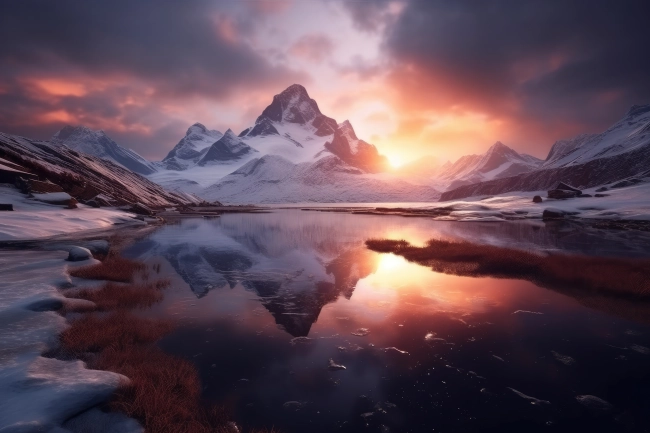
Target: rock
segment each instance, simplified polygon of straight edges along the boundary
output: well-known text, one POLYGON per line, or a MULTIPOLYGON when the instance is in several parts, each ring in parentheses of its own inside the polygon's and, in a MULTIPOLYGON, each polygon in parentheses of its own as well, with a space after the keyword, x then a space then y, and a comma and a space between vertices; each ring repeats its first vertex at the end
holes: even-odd
POLYGON ((576 192, 580 194, 582 191, 579 189, 572 186, 568 184, 563 182, 559 182, 554 189, 557 189, 571 191, 576 192))
POLYGON ((591 395, 579 395, 575 397, 577 401, 591 411, 595 413, 609 412, 613 409, 612 405, 606 401, 598 397, 591 395))
POLYGON ((633 185, 644 182, 640 179, 636 178, 629 178, 631 179, 626 179, 615 184, 610 187, 612 188, 621 188, 633 185))
POLYGON ((96 208, 100 208, 100 204, 96 201, 93 199, 89 200, 88 200, 85 204, 91 207, 96 208))
POLYGON ((13 211, 13 205, 11 204, 0 204, 0 211, 13 211))
POLYGON ((595 194, 594 197, 602 198, 603 197, 607 197, 611 195, 609 194, 595 194))
POLYGON ((560 209, 554 208, 548 208, 543 211, 543 215, 542 216, 543 220, 554 219, 563 219, 567 213, 564 211, 560 209))
POLYGON ((555 189, 553 190, 549 190, 548 193, 548 198, 559 199, 565 199, 578 197, 579 193, 571 190, 555 189))
POLYGON ((541 196, 537 195, 535 196, 534 196, 532 201, 535 203, 541 203, 543 200, 541 196))
POLYGON ((92 254, 90 250, 82 247, 74 246, 69 250, 69 254, 67 260, 74 262, 87 260, 92 258, 92 254))
POLYGON ((606 187, 602 187, 597 189, 594 191, 598 193, 599 192, 609 191, 608 190, 608 188, 606 187))
POLYGON ((85 243, 84 245, 94 254, 104 254, 102 255, 108 254, 110 246, 109 242, 106 240, 93 240, 85 243))
POLYGON ((72 198, 68 201, 67 206, 67 208, 70 209, 74 209, 78 208, 77 204, 78 204, 77 200, 73 198, 72 198))
POLYGON ((134 203, 129 209, 130 211, 140 215, 153 216, 154 212, 150 208, 143 204, 138 202, 139 203, 134 203))
POLYGON ((582 198, 590 198, 593 196, 589 194, 582 194, 577 197, 582 198))

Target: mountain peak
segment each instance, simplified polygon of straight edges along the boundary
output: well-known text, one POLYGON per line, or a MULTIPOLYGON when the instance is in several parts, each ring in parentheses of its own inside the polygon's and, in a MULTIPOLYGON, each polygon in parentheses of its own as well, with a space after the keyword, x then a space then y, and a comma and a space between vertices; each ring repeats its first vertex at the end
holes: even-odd
POLYGON ((275 95, 272 102, 263 112, 261 116, 257 119, 256 124, 266 119, 276 122, 283 122, 305 124, 313 120, 317 115, 321 114, 316 101, 310 98, 306 90, 302 85, 294 84, 279 94, 275 95))
POLYGON ((202 123, 196 122, 187 129, 186 136, 188 136, 194 132, 205 133, 203 134, 208 133, 208 130, 202 123))
POLYGON ((631 117, 636 117, 636 116, 650 112, 650 104, 647 104, 643 105, 632 105, 632 106, 627 113, 626 116, 631 117))

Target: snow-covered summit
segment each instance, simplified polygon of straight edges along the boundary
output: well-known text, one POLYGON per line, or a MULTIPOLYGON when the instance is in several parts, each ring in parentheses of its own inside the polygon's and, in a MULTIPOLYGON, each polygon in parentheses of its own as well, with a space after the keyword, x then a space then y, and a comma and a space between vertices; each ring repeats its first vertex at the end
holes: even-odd
POLYGON ((164 167, 168 169, 177 170, 182 170, 197 163, 205 154, 212 144, 222 138, 223 134, 216 130, 208 130, 202 123, 196 123, 188 128, 186 134, 162 161, 164 167))
POLYGON ((624 117, 601 134, 586 134, 580 135, 570 140, 563 140, 556 143, 552 148, 547 159, 541 168, 556 168, 583 164, 596 159, 614 156, 636 150, 650 143, 650 104, 646 105, 633 105, 624 117))
POLYGON ((155 172, 155 168, 153 164, 142 157, 132 150, 121 147, 116 143, 102 130, 95 131, 85 126, 79 126, 75 127, 68 125, 54 134, 50 142, 56 145, 63 145, 73 150, 91 155, 114 162, 137 173, 147 175, 155 172))
POLYGON ((521 154, 497 140, 483 155, 467 155, 462 157, 454 163, 442 170, 438 176, 440 180, 448 183, 448 190, 453 189, 459 186, 510 176, 535 170, 539 167, 542 161, 530 155, 521 154))
POLYGON ((201 158, 197 165, 202 166, 209 164, 215 164, 233 161, 234 160, 241 160, 246 155, 256 151, 239 139, 230 128, 222 137, 210 146, 201 158))

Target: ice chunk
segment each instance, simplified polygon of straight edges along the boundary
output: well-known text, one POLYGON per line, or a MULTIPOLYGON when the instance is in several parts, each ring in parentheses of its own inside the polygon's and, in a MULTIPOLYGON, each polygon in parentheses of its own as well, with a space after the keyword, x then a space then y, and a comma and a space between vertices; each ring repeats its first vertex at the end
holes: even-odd
POLYGON ((581 404, 593 412, 608 412, 612 410, 613 406, 606 401, 600 398, 593 395, 576 395, 576 400, 581 404))
POLYGON ((369 334, 370 333, 369 329, 365 328, 359 328, 359 329, 351 333, 352 335, 357 336, 365 336, 369 334))
POLYGON ((336 364, 333 359, 330 358, 329 360, 327 369, 331 371, 346 370, 346 368, 344 365, 336 364))
POLYGON ((549 405, 550 403, 549 401, 537 399, 537 398, 527 395, 515 389, 508 387, 511 391, 520 397, 524 399, 529 401, 531 404, 536 405, 549 405))
POLYGON ((571 357, 566 355, 563 355, 555 351, 551 351, 556 360, 568 366, 574 364, 575 360, 571 357))

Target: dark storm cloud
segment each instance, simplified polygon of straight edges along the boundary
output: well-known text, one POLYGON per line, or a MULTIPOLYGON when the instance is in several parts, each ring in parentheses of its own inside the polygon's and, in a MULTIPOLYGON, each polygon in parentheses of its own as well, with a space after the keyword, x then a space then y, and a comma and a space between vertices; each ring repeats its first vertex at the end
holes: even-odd
MULTIPOLYGON (((647 53, 650 45, 650 2, 637 0, 624 1, 542 0, 468 0, 464 1, 410 0, 394 23, 388 27, 385 36, 385 49, 394 62, 398 86, 407 78, 407 69, 421 71, 415 76, 422 86, 419 90, 428 92, 428 100, 433 107, 442 108, 458 105, 520 116, 537 117, 541 120, 568 116, 585 126, 602 127, 623 114, 632 103, 650 103, 650 57, 647 53)), ((352 15, 362 27, 367 16, 376 17, 387 2, 379 1, 354 2, 352 15)), ((418 89, 415 83, 410 90, 418 89)))
POLYGON ((136 0, 84 1, 71 0, 43 1, 24 0, 4 2, 0 16, 0 37, 4 42, 0 47, 0 59, 5 67, 23 72, 32 70, 42 72, 49 69, 61 71, 70 68, 101 76, 112 75, 135 76, 155 85, 155 91, 166 94, 187 94, 195 93, 219 96, 227 94, 233 85, 266 83, 286 77, 289 71, 271 66, 253 51, 243 40, 240 34, 248 29, 240 27, 245 20, 250 28, 250 18, 239 22, 227 9, 232 3, 200 0, 178 1, 167 0, 149 1, 136 0))

